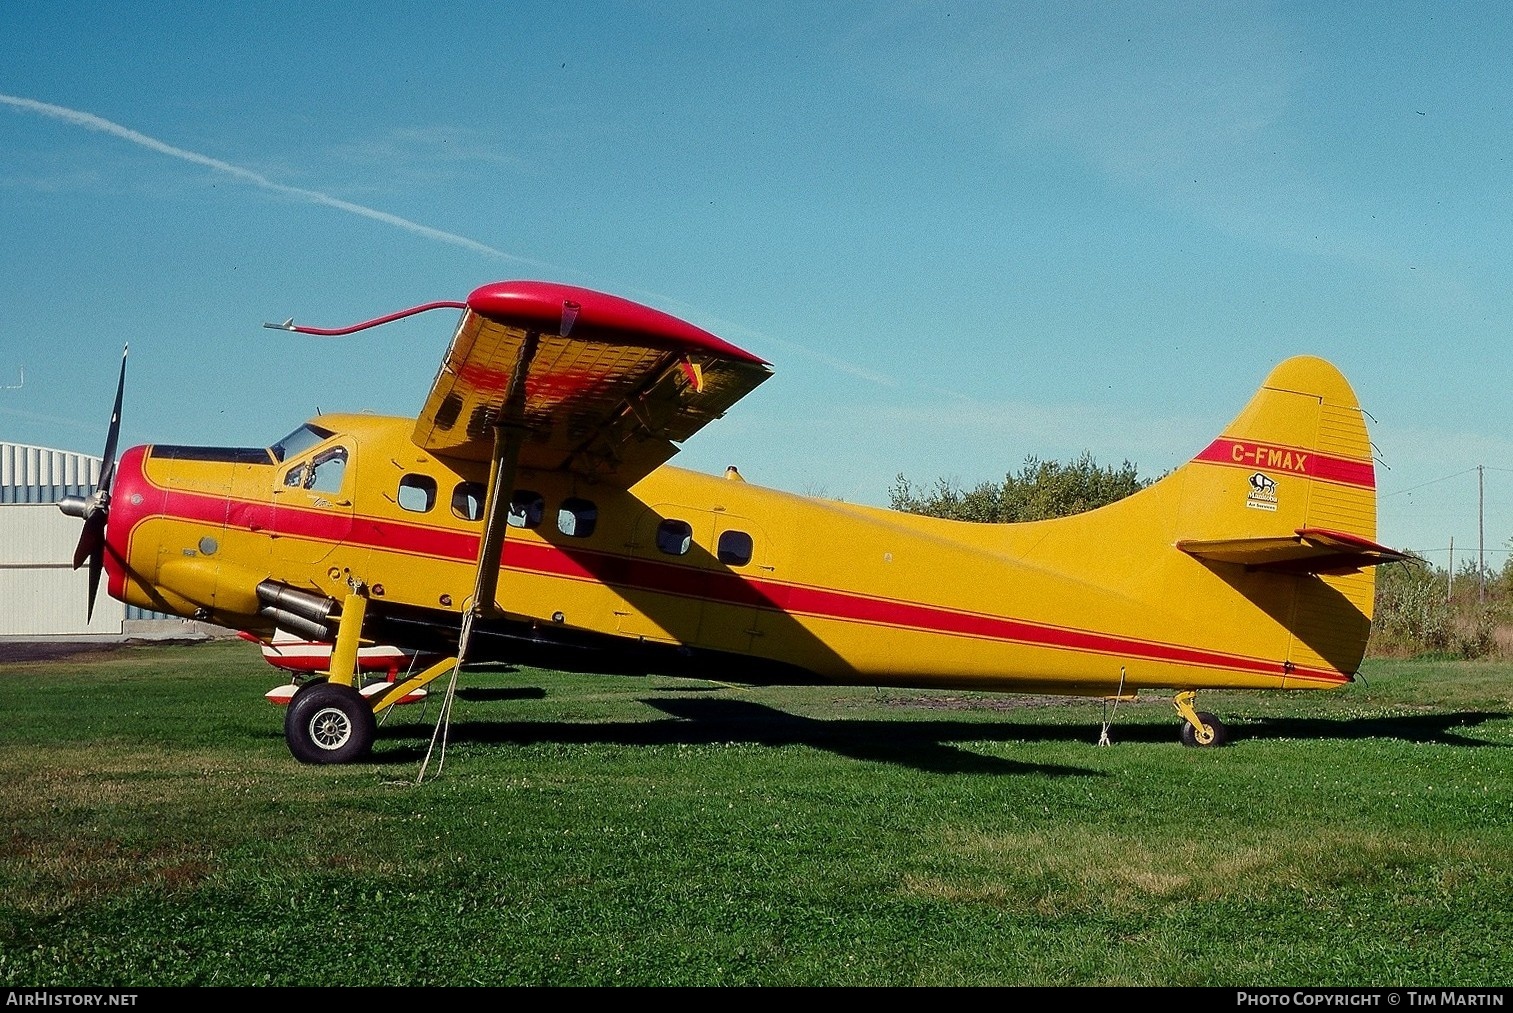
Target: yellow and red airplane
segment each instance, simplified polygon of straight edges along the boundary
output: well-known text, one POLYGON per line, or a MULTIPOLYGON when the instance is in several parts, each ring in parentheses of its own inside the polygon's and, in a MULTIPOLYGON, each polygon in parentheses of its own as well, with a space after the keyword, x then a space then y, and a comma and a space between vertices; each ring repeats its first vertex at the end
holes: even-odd
POLYGON ((1217 745, 1228 737, 1223 723, 1194 707, 1200 689, 1332 689, 1352 680, 1370 633, 1374 566, 1404 555, 1377 543, 1374 465, 1363 414, 1347 381, 1325 360, 1297 356, 1278 365, 1234 421, 1185 465, 1129 498, 1077 516, 1020 524, 960 523, 783 492, 666 465, 682 443, 770 376, 769 363, 684 320, 609 294, 553 283, 516 280, 479 287, 463 302, 432 303, 340 330, 268 324, 306 333, 339 334, 436 308, 461 310, 460 322, 418 418, 323 413, 265 448, 139 445, 114 458, 125 378, 124 356, 99 490, 61 505, 85 521, 74 565, 89 564, 91 607, 103 569, 110 595, 132 605, 214 622, 270 642, 277 629, 330 646, 328 670, 306 679, 288 702, 284 731, 293 756, 307 763, 353 762, 371 752, 378 714, 470 661, 505 660, 607 672, 667 671, 734 681, 841 683, 1130 698, 1142 691, 1171 690, 1186 745, 1217 745), (358 657, 375 644, 437 659, 420 672, 386 680, 358 657))

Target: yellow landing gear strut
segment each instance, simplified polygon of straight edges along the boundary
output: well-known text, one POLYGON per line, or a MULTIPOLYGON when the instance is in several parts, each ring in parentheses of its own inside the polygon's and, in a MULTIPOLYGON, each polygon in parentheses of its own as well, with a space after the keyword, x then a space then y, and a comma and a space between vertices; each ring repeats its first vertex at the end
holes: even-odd
MULTIPOLYGON (((347 763, 366 758, 376 737, 376 715, 418 689, 449 673, 458 672, 468 651, 474 623, 497 614, 496 596, 501 559, 508 527, 507 514, 510 493, 527 430, 524 421, 527 375, 539 345, 540 331, 527 332, 493 427, 493 452, 484 506, 484 533, 479 550, 471 608, 462 614, 457 655, 441 660, 419 674, 367 696, 361 692, 357 661, 367 603, 365 583, 353 577, 342 606, 328 679, 301 686, 289 703, 285 724, 286 740, 294 757, 305 763, 347 763)), ((438 735, 449 719, 451 689, 438 717, 438 735)))
POLYGON ((1209 747, 1223 745, 1228 741, 1228 732, 1225 726, 1212 714, 1195 710, 1193 706, 1196 698, 1196 690, 1186 690, 1176 693, 1173 699, 1173 705, 1184 721, 1180 734, 1182 745, 1193 747, 1209 747))
POLYGON ((356 762, 366 758, 372 747, 377 731, 376 715, 448 672, 458 663, 456 658, 445 658, 422 672, 368 696, 360 692, 357 660, 367 602, 365 585, 356 580, 344 600, 327 679, 305 683, 289 702, 285 723, 285 738, 292 754, 303 763, 332 764, 356 762))

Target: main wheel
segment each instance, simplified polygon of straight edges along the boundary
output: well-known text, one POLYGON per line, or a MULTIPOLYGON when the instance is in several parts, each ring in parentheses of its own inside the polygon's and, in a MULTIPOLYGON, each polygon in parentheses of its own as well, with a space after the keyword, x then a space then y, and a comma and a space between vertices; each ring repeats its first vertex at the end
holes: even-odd
POLYGON ((296 693, 286 709, 285 738, 291 753, 301 762, 313 764, 336 764, 356 762, 367 756, 376 736, 376 720, 366 700, 354 688, 322 681, 306 684, 296 693))
POLYGON ((1184 746, 1193 747, 1215 747, 1224 745, 1228 740, 1228 731, 1225 725, 1212 714, 1205 712, 1197 712, 1197 718, 1212 731, 1212 739, 1208 742, 1203 742, 1199 740, 1197 733, 1192 724, 1184 721, 1180 730, 1180 741, 1184 746))

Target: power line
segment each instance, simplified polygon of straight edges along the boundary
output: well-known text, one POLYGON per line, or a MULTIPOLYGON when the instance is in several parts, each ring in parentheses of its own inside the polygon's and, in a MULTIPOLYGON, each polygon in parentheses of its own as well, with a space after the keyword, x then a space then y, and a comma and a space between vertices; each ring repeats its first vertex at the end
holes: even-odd
MULTIPOLYGON (((1447 547, 1423 548, 1414 548, 1409 550, 1418 555, 1425 555, 1433 553, 1444 553, 1456 550, 1454 545, 1447 547)), ((1505 548, 1486 548, 1483 550, 1486 554, 1499 553, 1508 553, 1513 552, 1513 549, 1505 548)), ((1459 550, 1463 553, 1469 551, 1463 547, 1459 550)))
MULTIPOLYGON (((1476 466, 1457 473, 1389 493, 1381 494, 1380 498, 1384 499, 1446 481, 1479 471, 1482 466, 1476 466)), ((1513 469, 1493 469, 1497 470, 1513 470, 1513 469)))

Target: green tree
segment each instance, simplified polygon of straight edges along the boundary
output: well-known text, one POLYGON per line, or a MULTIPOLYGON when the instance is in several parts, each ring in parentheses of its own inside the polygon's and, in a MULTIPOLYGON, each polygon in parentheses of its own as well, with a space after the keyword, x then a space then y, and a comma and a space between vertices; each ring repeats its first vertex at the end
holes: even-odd
POLYGON ((1419 558, 1376 568, 1376 602, 1368 653, 1374 656, 1440 655, 1467 659, 1505 657, 1513 640, 1508 577, 1513 568, 1506 564, 1501 573, 1481 569, 1475 559, 1463 561, 1454 575, 1419 558))
POLYGON ((1087 451, 1073 462, 1044 461, 1030 455, 1018 473, 1008 473, 1001 483, 985 482, 965 491, 953 481, 940 477, 929 490, 917 489, 901 472, 890 490, 890 506, 896 510, 950 519, 992 523, 1031 521, 1077 514, 1120 500, 1148 486, 1152 480, 1139 478, 1136 466, 1127 460, 1117 467, 1099 465, 1087 451))
POLYGON ((1454 638, 1454 612, 1447 594, 1445 571, 1416 560, 1377 566, 1375 573, 1375 607, 1372 628, 1371 653, 1386 656, 1448 651, 1454 638))

